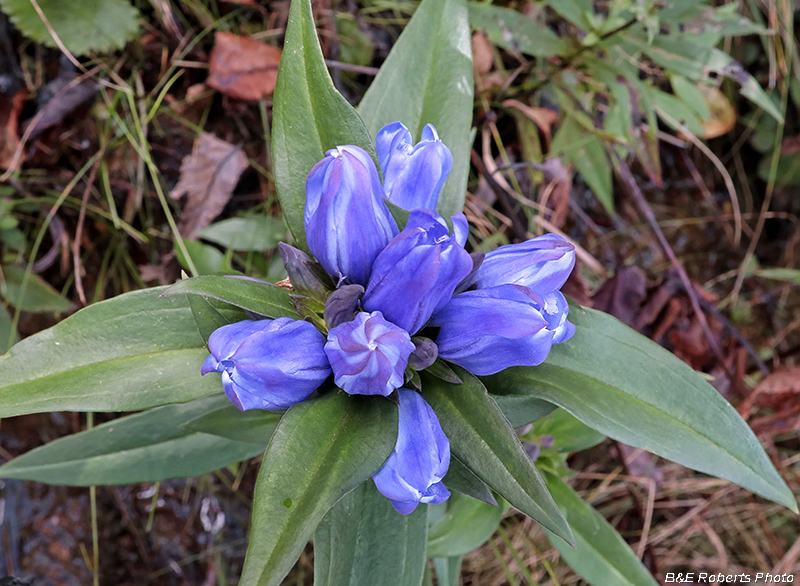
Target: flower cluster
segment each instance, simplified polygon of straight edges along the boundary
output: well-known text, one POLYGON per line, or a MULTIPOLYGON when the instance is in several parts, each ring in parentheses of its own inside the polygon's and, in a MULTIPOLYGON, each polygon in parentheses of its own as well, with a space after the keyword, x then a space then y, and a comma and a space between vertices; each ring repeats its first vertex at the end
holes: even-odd
POLYGON ((552 345, 570 339, 575 327, 567 320, 568 304, 560 292, 576 261, 573 246, 558 236, 546 235, 518 244, 506 245, 484 255, 465 251, 469 227, 462 212, 451 217, 449 223, 435 212, 440 192, 452 166, 452 156, 432 125, 425 126, 420 142, 414 144, 409 130, 398 121, 383 128, 375 138, 383 182, 370 155, 352 144, 333 149, 309 172, 304 222, 308 246, 313 257, 282 243, 281 253, 295 291, 324 302, 324 326, 287 318, 242 321, 218 328, 209 339, 210 355, 203 365, 201 373, 220 372, 225 393, 238 408, 282 409, 307 398, 332 375, 334 385, 349 394, 392 396, 399 408, 399 433, 393 454, 372 477, 379 491, 390 499, 396 511, 408 515, 420 503, 441 503, 450 496, 442 481, 450 465, 450 445, 433 410, 419 391, 409 388, 415 371, 427 368, 440 358, 460 366, 477 375, 490 375, 512 366, 533 366, 544 362, 552 345), (385 201, 409 211, 407 224, 400 230, 385 201))

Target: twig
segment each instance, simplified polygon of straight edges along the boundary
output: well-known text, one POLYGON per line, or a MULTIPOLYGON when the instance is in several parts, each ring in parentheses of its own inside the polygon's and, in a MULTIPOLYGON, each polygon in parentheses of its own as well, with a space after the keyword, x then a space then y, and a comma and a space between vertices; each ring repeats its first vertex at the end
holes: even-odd
POLYGON ((72 248, 73 263, 73 267, 75 279, 75 286, 81 302, 85 307, 87 303, 82 281, 80 257, 80 243, 82 239, 84 225, 88 198, 95 180, 97 170, 103 158, 105 150, 105 145, 103 145, 90 171, 82 197, 77 226, 72 248))
POLYGON ((711 330, 699 303, 697 294, 684 268, 677 258, 674 252, 665 237, 649 205, 645 199, 629 167, 622 157, 615 150, 610 150, 617 163, 616 167, 621 179, 628 187, 639 208, 645 216, 671 263, 678 272, 679 276, 689 298, 694 311, 712 350, 723 365, 725 364, 721 349, 711 330))

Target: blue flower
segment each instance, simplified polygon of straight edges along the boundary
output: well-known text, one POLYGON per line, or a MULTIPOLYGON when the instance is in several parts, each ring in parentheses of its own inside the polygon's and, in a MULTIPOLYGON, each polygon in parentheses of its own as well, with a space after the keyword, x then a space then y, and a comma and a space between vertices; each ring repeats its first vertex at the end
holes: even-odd
POLYGON ((433 410, 418 392, 402 388, 398 390, 399 400, 399 415, 398 436, 395 449, 381 469, 372 476, 378 490, 391 501, 396 511, 402 514, 411 514, 420 502, 438 504, 444 502, 451 494, 441 482, 448 470, 450 461, 450 449, 449 442, 443 431, 433 410))
POLYGON ((201 373, 220 372, 226 396, 240 409, 282 409, 304 400, 326 380, 332 371, 324 352, 324 337, 311 323, 285 318, 279 318, 274 320, 246 320, 223 326, 214 331, 209 338, 208 345, 211 353, 202 366, 201 373))
POLYGON ((341 146, 327 151, 327 156, 311 170, 306 186, 307 195, 304 216, 304 224, 309 251, 331 276, 352 283, 366 285, 374 259, 398 231, 396 224, 383 200, 384 194, 374 162, 366 152, 355 146, 341 146))
POLYGON ((324 349, 333 370, 335 384, 349 394, 387 396, 404 383, 404 373, 410 354, 414 351, 415 347, 406 331, 385 320, 380 311, 371 313, 361 312, 351 321, 340 324, 330 330, 324 349))
POLYGON ((362 303, 365 310, 382 312, 385 318, 412 334, 422 328, 434 311, 444 305, 453 295, 455 288, 472 271, 472 260, 463 247, 469 227, 463 214, 453 216, 454 234, 450 235, 446 222, 432 211, 420 209, 410 212, 407 227, 387 245, 376 258, 362 303))
POLYGON ((389 201, 406 210, 421 209, 436 210, 440 191, 452 168, 453 160, 450 150, 440 141, 434 125, 428 124, 423 129, 420 142, 413 146, 411 132, 400 122, 395 122, 383 127, 378 133, 376 139, 377 150, 384 178, 384 190, 389 201))
POLYGON ((574 246, 559 236, 548 234, 534 238, 522 243, 506 245, 487 253, 475 277, 477 288, 486 288, 504 284, 515 284, 531 288, 542 294, 558 291, 567 280, 575 265, 575 255, 574 246))
POLYGON ((532 366, 540 364, 545 360, 553 343, 564 341, 574 333, 574 326, 566 320, 568 307, 563 296, 558 291, 543 297, 531 289, 517 285, 501 285, 467 292, 455 296, 444 308, 433 315, 430 325, 441 328, 436 341, 440 357, 460 365, 476 375, 486 375, 493 374, 512 366, 532 366))

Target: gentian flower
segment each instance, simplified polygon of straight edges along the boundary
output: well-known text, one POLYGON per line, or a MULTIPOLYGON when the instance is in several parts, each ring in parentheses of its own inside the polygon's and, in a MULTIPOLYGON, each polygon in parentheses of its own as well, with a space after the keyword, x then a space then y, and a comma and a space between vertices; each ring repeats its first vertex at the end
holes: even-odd
POLYGON ((558 235, 546 234, 521 243, 506 245, 487 253, 474 279, 479 289, 505 284, 515 284, 531 288, 542 294, 558 291, 567 280, 575 265, 575 255, 574 246, 558 235))
POLYGON ((240 409, 279 409, 286 408, 305 399, 324 382, 332 371, 324 352, 324 337, 311 323, 285 318, 279 318, 274 320, 247 320, 223 326, 214 331, 209 338, 208 345, 211 353, 202 366, 200 373, 221 372, 224 391, 229 399, 240 409))
POLYGON ((399 417, 398 436, 395 449, 381 469, 372 476, 378 490, 391 501, 396 511, 402 514, 411 514, 420 502, 438 504, 444 502, 451 494, 441 482, 448 470, 450 461, 450 449, 449 442, 443 431, 433 410, 418 392, 402 388, 398 390, 399 400, 399 417))
POLYGON ((434 311, 442 306, 451 298, 456 287, 472 271, 472 260, 463 247, 468 229, 466 219, 462 213, 453 216, 454 234, 450 235, 446 222, 439 216, 428 210, 419 209, 411 212, 406 228, 389 243, 376 258, 362 303, 365 310, 382 312, 385 318, 412 334, 422 328, 434 311))
POLYGON ((403 209, 410 210, 422 208, 435 211, 441 189, 451 170, 453 162, 451 151, 439 140, 438 134, 433 125, 427 124, 423 129, 420 142, 413 146, 411 132, 400 122, 395 122, 383 127, 376 136, 377 151, 383 174, 385 194, 388 200, 403 209))
POLYGON ((340 324, 330 330, 324 349, 333 370, 335 384, 349 394, 387 396, 404 383, 404 373, 410 354, 416 349, 407 332, 396 325, 385 320, 380 311, 371 313, 361 312, 351 321, 340 324))
POLYGON ((373 160, 366 152, 355 146, 341 146, 327 151, 327 156, 312 169, 308 177, 304 224, 309 250, 326 271, 336 279, 358 284, 366 285, 374 259, 398 231, 396 224, 383 200, 384 194, 373 160))
POLYGON ((561 293, 544 298, 531 289, 517 285, 501 285, 493 287, 465 292, 455 296, 444 308, 434 314, 430 325, 441 328, 436 340, 439 356, 460 365, 476 375, 486 375, 493 374, 512 366, 532 366, 540 364, 545 360, 553 344, 568 339, 574 332, 574 326, 566 321, 568 307, 561 293))

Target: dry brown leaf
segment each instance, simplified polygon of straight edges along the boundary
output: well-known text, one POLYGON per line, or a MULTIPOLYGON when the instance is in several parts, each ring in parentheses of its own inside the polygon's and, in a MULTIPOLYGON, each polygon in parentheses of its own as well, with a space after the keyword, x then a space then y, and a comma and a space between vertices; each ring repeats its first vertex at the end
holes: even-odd
POLYGON ((236 99, 253 101, 262 99, 272 94, 274 90, 281 53, 280 49, 260 42, 248 37, 239 36, 229 32, 217 32, 215 36, 215 44, 209 59, 209 73, 206 84, 236 99))
POLYGON ((612 315, 627 325, 632 326, 635 322, 647 295, 647 282, 644 272, 635 266, 618 269, 615 276, 604 283, 594 296, 594 308, 612 315))
POLYGON ((473 62, 476 70, 479 74, 484 75, 488 74, 492 69, 494 61, 494 57, 492 45, 487 36, 481 32, 475 32, 472 37, 472 42, 473 62))
POLYGON ((21 91, 12 96, 6 95, 0 95, 0 169, 5 170, 11 170, 12 165, 14 170, 18 169, 24 157, 15 157, 20 144, 18 132, 18 117, 23 105, 24 95, 21 91))
POLYGON ((241 174, 248 167, 247 157, 241 149, 208 133, 203 133, 196 140, 191 154, 184 158, 181 165, 180 180, 170 195, 176 199, 187 193, 188 197, 181 219, 180 230, 183 237, 191 238, 201 229, 206 226, 222 211, 229 200, 241 174))
POLYGON ((570 197, 572 187, 571 174, 558 157, 546 159, 541 165, 534 166, 544 173, 545 183, 539 191, 539 202, 543 207, 553 211, 548 216, 549 221, 558 228, 563 228, 568 216, 570 197))
POLYGON ((552 127, 558 119, 558 114, 552 110, 546 108, 532 107, 513 99, 508 99, 503 102, 503 106, 508 107, 514 107, 518 109, 529 118, 533 121, 545 136, 548 146, 552 135, 552 127))
POLYGON ((761 381, 754 391, 753 396, 753 401, 760 406, 779 411, 800 400, 800 366, 794 366, 771 374, 761 381))
POLYGON ((701 120, 703 131, 703 138, 708 139, 715 138, 725 134, 734 128, 736 121, 736 114, 731 104, 723 92, 714 86, 701 83, 697 85, 698 90, 702 93, 709 108, 711 115, 711 120, 701 120))

